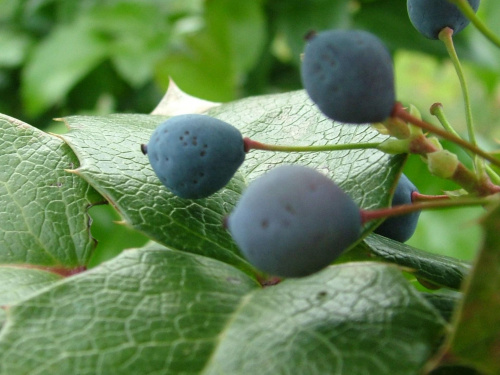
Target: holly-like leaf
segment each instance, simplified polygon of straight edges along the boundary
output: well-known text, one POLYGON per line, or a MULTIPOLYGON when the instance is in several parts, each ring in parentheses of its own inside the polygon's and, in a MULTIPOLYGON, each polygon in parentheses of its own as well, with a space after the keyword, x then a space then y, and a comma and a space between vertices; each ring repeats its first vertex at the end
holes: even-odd
POLYGON ((308 278, 287 280, 276 286, 261 289, 255 281, 233 267, 209 258, 150 245, 146 248, 126 251, 113 260, 89 271, 59 282, 49 289, 10 308, 6 323, 0 335, 0 374, 38 373, 51 375, 80 373, 131 374, 173 373, 208 374, 268 374, 287 373, 310 374, 316 373, 339 374, 395 374, 402 375, 418 373, 441 334, 444 323, 437 312, 407 282, 396 267, 373 263, 355 263, 331 267, 308 278))
POLYGON ((157 245, 146 249, 125 251, 112 261, 73 277, 64 280, 45 292, 10 308, 4 328, 0 335, 0 375, 36 372, 40 374, 107 374, 200 373, 219 340, 219 335, 238 309, 244 296, 259 287, 255 281, 233 267, 208 258, 166 249, 157 245))
POLYGON ((166 118, 160 116, 138 115, 114 115, 101 117, 78 116, 65 119, 72 131, 63 137, 75 151, 82 164, 75 172, 84 178, 116 207, 125 221, 154 240, 175 249, 197 253, 212 257, 237 266, 248 271, 254 270, 240 256, 236 247, 222 224, 224 216, 231 210, 244 186, 241 175, 237 175, 224 190, 209 199, 191 200, 180 199, 168 192, 155 175, 146 156, 141 153, 141 143, 147 143, 152 130, 166 118))
POLYGON ((78 161, 71 149, 60 139, 42 132, 20 121, 0 115, 0 139, 2 146, 0 150, 0 243, 0 263, 11 264, 24 264, 57 267, 62 271, 87 264, 95 244, 90 234, 88 208, 93 204, 102 202, 102 198, 82 179, 65 170, 78 167, 78 161))
POLYGON ((500 374, 500 317, 498 313, 500 309, 500 238, 498 234, 500 230, 500 205, 492 209, 481 222, 485 233, 483 245, 479 253, 464 292, 464 299, 454 325, 454 331, 443 359, 444 364, 449 362, 468 365, 476 368, 485 374, 500 374))
MULTIPOLYGON (((184 200, 173 196, 160 182, 149 165, 148 158, 141 153, 140 145, 149 141, 150 133, 166 118, 159 116, 135 115, 113 115, 104 117, 78 116, 65 118, 71 131, 62 137, 74 151, 81 162, 81 166, 76 172, 90 183, 118 209, 128 223, 157 241, 169 247, 212 257, 248 270, 253 269, 241 257, 238 250, 227 232, 222 226, 223 219, 233 208, 246 184, 271 168, 284 163, 296 163, 311 166, 330 176, 364 208, 381 208, 389 205, 389 191, 394 183, 405 159, 404 155, 390 156, 372 149, 366 150, 306 153, 280 153, 251 150, 240 170, 227 187, 209 198, 200 200, 184 200)), ((241 130, 242 134, 263 142, 294 145, 314 145, 336 143, 374 142, 386 139, 368 125, 357 126, 335 123, 323 116, 301 90, 291 93, 250 98, 212 108, 206 114, 225 120, 241 130)), ((367 232, 374 224, 370 224, 366 228, 367 232)))

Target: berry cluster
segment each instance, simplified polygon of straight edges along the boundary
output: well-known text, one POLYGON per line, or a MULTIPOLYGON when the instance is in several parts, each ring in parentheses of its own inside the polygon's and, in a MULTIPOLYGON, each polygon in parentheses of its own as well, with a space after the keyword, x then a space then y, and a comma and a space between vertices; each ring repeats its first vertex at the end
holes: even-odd
MULTIPOLYGON (((331 263, 343 252, 359 240, 363 225, 369 220, 387 218, 374 232, 401 242, 407 241, 414 233, 420 212, 418 208, 405 211, 397 216, 370 216, 329 178, 312 168, 294 165, 285 165, 276 167, 250 184, 225 222, 226 227, 248 261, 261 271, 280 277, 301 277, 317 272, 331 263)), ((383 122, 389 133, 405 141, 406 152, 429 153, 437 151, 432 142, 427 141, 422 132, 408 131, 408 124, 395 116, 396 106, 393 66, 390 53, 377 37, 365 31, 347 30, 332 30, 308 34, 301 70, 302 82, 307 93, 323 114, 332 120, 357 126, 383 122)), ((151 136, 149 143, 141 146, 160 181, 174 194, 181 198, 196 199, 208 197, 226 185, 244 161, 246 155, 257 143, 243 137, 235 127, 218 119, 203 115, 183 115, 172 117, 160 125, 151 136)), ((463 29, 468 21, 448 0, 408 0, 408 11, 411 21, 422 34, 430 38, 436 38, 444 26, 453 29, 455 33, 463 29)), ((415 206, 413 199, 419 191, 406 176, 402 175, 394 191, 392 208, 415 206)), ((479 0, 469 0, 470 5, 477 11, 479 0)), ((452 170, 461 167, 458 163, 452 170)))

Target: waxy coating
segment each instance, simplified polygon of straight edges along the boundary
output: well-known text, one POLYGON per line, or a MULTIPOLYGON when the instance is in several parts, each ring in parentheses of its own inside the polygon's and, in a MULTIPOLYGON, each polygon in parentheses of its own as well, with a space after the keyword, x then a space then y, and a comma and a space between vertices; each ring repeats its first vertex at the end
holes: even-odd
MULTIPOLYGON (((447 0, 407 0, 407 8, 410 20, 415 28, 423 35, 430 39, 438 39, 440 31, 446 27, 453 29, 455 35, 466 27, 469 23, 469 21, 456 5, 447 0)), ((467 0, 474 11, 477 11, 481 0, 467 0)))
POLYGON ((209 116, 196 114, 188 114, 172 117, 161 124, 153 133, 147 146, 141 146, 143 152, 147 153, 150 163, 161 182, 173 193, 181 198, 195 199, 208 197, 222 188, 228 183, 245 159, 244 145, 242 136, 238 129, 223 121, 209 116))
POLYGON ((395 101, 394 73, 392 59, 384 44, 374 35, 365 31, 349 30, 331 30, 312 35, 308 39, 301 68, 301 73, 303 85, 311 99, 326 116, 336 121, 355 124, 380 122, 386 120, 391 114, 395 101))
POLYGON ((326 267, 359 238, 361 227, 361 219, 360 210, 348 195, 344 192, 330 179, 314 169, 297 165, 283 165, 275 168, 251 183, 228 218, 226 224, 233 238, 248 261, 258 269, 272 275, 284 277, 300 277, 312 274, 326 267))
MULTIPOLYGON (((404 215, 391 217, 385 220, 374 232, 378 234, 400 242, 405 242, 410 239, 415 232, 419 217, 421 211, 417 211, 412 213, 404 215)), ((412 203, 412 194, 419 191, 414 184, 408 179, 406 175, 402 174, 399 181, 393 196, 392 202, 392 206, 395 206, 412 203)))

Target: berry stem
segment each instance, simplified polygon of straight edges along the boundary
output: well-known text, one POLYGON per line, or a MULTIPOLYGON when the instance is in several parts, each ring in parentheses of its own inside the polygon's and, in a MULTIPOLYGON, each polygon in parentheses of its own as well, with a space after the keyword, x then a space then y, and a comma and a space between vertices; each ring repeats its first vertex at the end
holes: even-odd
POLYGON ((450 199, 450 197, 446 195, 428 195, 422 194, 416 191, 414 191, 411 196, 412 201, 413 203, 422 202, 426 202, 439 200, 443 200, 450 199))
POLYGON ((500 160, 467 141, 462 139, 451 133, 443 129, 441 129, 429 123, 419 119, 413 116, 405 110, 401 103, 397 102, 396 103, 393 110, 392 116, 397 117, 425 130, 434 133, 443 138, 453 142, 462 147, 470 151, 474 154, 478 155, 485 159, 489 161, 496 166, 500 167, 500 160))
POLYGON ((458 207, 475 206, 482 206, 492 202, 498 199, 498 197, 490 197, 476 198, 445 199, 439 199, 423 202, 419 202, 410 204, 406 204, 392 207, 374 210, 361 210, 361 218, 363 225, 370 221, 385 218, 409 214, 417 211, 433 209, 442 209, 458 207))
POLYGON ((248 152, 253 149, 256 150, 277 151, 280 152, 309 152, 332 151, 348 150, 357 149, 377 149, 381 142, 373 143, 363 143, 343 144, 308 146, 296 146, 274 145, 262 143, 251 139, 247 137, 248 138, 244 138, 244 144, 245 152, 248 152))
MULTIPOLYGON (((439 38, 444 44, 451 60, 453 64, 459 80, 463 98, 466 118, 466 124, 468 132, 469 140, 473 145, 477 147, 477 142, 474 129, 471 105, 468 87, 462 67, 454 46, 453 37, 453 29, 446 27, 440 31, 439 38)), ((479 176, 482 176, 485 172, 485 167, 484 160, 476 156, 474 159, 475 168, 479 176)))
MULTIPOLYGON (((434 103, 430 109, 430 113, 437 118, 443 127, 449 132, 453 134, 458 137, 460 136, 454 129, 448 121, 444 112, 443 105, 440 103, 434 103)), ((500 176, 488 165, 485 166, 486 171, 492 182, 498 185, 500 184, 500 176)), ((469 150, 465 150, 469 157, 473 158, 471 153, 469 150)))
POLYGON ((447 0, 449 1, 457 6, 460 10, 475 26, 482 34, 494 44, 498 47, 500 47, 500 38, 491 31, 476 14, 472 7, 470 5, 467 0, 447 0))

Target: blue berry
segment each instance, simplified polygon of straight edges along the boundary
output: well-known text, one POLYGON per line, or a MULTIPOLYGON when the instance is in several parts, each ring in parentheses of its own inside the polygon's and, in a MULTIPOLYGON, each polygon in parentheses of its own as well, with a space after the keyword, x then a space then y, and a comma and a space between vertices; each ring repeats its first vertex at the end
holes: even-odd
MULTIPOLYGON (((410 20, 415 28, 423 35, 430 39, 438 39, 439 32, 445 27, 449 27, 454 30, 454 34, 456 34, 465 28, 469 24, 469 20, 462 13, 456 5, 447 0, 407 0, 407 8, 410 20)), ((480 0, 467 0, 476 12, 479 6, 480 0)))
MULTIPOLYGON (((385 220, 374 232, 378 234, 400 242, 405 242, 411 238, 415 231, 420 213, 419 211, 408 214, 399 216, 391 217, 385 220)), ((403 174, 401 176, 393 196, 392 202, 392 206, 412 203, 412 193, 418 191, 414 184, 403 174)))
POLYGON ((365 31, 345 30, 331 30, 312 35, 308 39, 301 68, 302 82, 310 98, 326 116, 336 121, 347 123, 371 123, 384 121, 390 116, 395 102, 394 74, 391 56, 382 42, 374 35, 365 31))
POLYGON ((360 210, 351 198, 326 176, 311 168, 295 165, 285 165, 277 167, 254 181, 247 189, 228 218, 226 224, 233 238, 248 261, 261 271, 280 277, 299 277, 311 274, 327 266, 360 237, 361 219, 360 210))
POLYGON ((153 133, 147 146, 141 145, 142 152, 147 154, 154 171, 162 183, 174 194, 181 198, 194 199, 208 197, 225 186, 233 176, 245 159, 245 153, 243 139, 239 130, 224 121, 204 115, 194 114, 189 114, 172 117, 160 124, 153 133))

